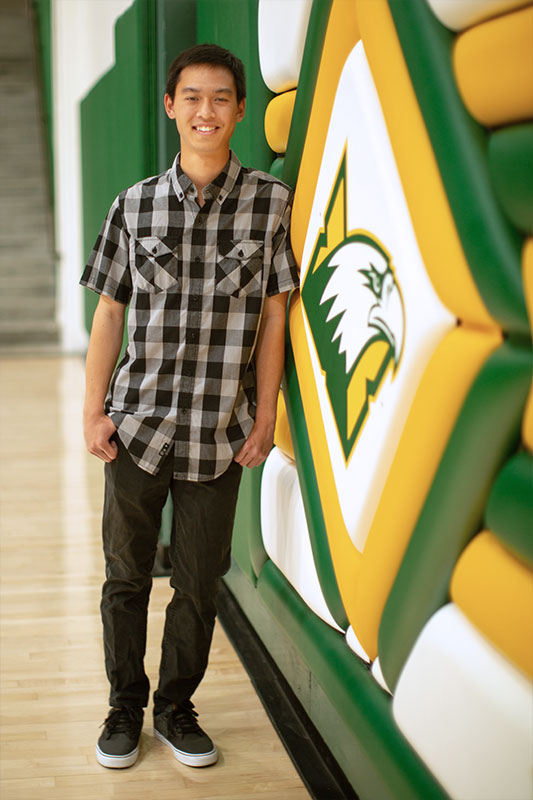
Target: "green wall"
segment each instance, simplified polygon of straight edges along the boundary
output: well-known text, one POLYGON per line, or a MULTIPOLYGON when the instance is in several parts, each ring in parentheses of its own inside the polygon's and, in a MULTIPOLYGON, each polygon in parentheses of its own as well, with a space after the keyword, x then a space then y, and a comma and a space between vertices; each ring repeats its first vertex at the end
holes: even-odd
POLYGON ((177 132, 175 122, 169 119, 164 111, 163 100, 165 91, 168 68, 176 56, 183 50, 196 44, 196 0, 157 0, 156 14, 157 36, 157 95, 158 129, 157 148, 158 172, 162 172, 170 167, 179 148, 179 136, 177 132))
POLYGON ((32 7, 37 36, 37 67, 40 79, 39 83, 42 93, 42 111, 44 118, 48 165, 50 192, 53 200, 54 193, 53 188, 53 94, 51 14, 51 0, 33 0, 32 7))

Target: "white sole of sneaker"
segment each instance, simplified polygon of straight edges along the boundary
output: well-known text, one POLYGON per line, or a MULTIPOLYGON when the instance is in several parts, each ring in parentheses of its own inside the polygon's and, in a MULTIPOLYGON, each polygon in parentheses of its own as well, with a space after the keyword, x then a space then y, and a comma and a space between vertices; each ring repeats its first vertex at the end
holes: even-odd
POLYGON ((197 755, 181 751, 177 748, 156 729, 154 727, 154 734, 158 739, 171 748, 176 759, 187 766, 196 767, 202 767, 214 764, 218 759, 218 752, 215 745, 210 752, 199 754, 197 755))
POLYGON ((98 762, 103 766, 108 768, 123 769, 132 766, 137 760, 139 753, 139 747, 137 746, 134 750, 127 754, 121 755, 113 755, 107 754, 101 751, 98 745, 96 745, 96 757, 98 762))

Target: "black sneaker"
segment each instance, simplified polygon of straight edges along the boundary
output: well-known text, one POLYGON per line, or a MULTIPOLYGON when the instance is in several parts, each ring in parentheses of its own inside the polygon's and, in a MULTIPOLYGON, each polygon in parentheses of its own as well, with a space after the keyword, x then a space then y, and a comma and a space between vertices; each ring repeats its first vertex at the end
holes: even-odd
POLYGON ((139 752, 138 744, 143 723, 143 717, 144 713, 141 707, 112 708, 104 723, 105 728, 98 740, 96 747, 96 756, 99 763, 107 768, 124 768, 132 766, 137 760, 139 752))
POLYGON ((218 760, 218 754, 217 749, 213 742, 201 728, 196 719, 198 715, 191 701, 187 701, 179 706, 170 705, 158 713, 154 713, 154 735, 172 749, 177 760, 184 764, 194 767, 201 767, 213 764, 218 760))

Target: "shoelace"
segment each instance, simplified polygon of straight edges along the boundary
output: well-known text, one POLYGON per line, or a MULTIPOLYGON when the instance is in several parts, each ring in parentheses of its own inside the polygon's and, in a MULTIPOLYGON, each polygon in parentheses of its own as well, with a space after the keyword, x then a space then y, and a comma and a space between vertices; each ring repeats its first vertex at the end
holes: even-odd
POLYGON ((169 733, 196 734, 202 734, 203 732, 196 720, 198 714, 194 709, 192 703, 176 707, 171 713, 169 721, 169 733))
POLYGON ((108 736, 115 733, 120 733, 135 734, 137 728, 139 724, 139 713, 135 708, 128 707, 117 709, 112 709, 104 723, 108 736))

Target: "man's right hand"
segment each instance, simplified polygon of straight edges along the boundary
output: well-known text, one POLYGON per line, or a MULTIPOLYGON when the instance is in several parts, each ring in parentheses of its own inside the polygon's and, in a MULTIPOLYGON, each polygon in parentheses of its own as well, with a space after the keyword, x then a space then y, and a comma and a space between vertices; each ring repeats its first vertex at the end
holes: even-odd
POLYGON ((97 415, 84 417, 84 435, 87 448, 89 452, 107 463, 111 462, 116 458, 118 451, 117 444, 113 441, 109 441, 117 429, 110 417, 102 413, 97 415))

